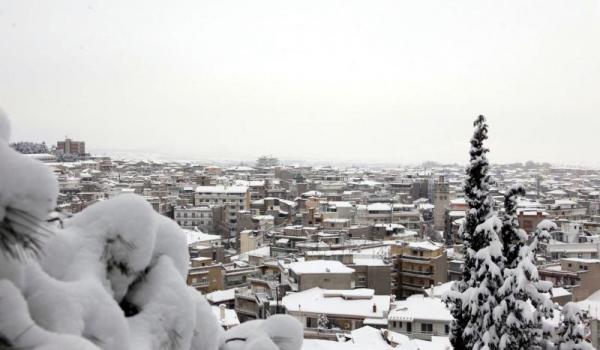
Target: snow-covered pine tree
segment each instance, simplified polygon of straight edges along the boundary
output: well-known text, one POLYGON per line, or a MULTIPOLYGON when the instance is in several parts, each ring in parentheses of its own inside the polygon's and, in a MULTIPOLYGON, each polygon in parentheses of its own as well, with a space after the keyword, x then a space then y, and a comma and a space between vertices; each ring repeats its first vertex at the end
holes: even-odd
POLYGON ((574 303, 570 302, 563 307, 562 314, 563 319, 558 331, 557 348, 559 350, 590 350, 594 349, 592 345, 585 341, 585 329, 582 323, 581 316, 581 312, 578 306, 574 303))
MULTIPOLYGON (((486 301, 476 299, 484 296, 478 289, 483 281, 492 277, 492 284, 484 283, 482 289, 493 288, 493 280, 497 277, 501 278, 501 272, 495 270, 497 252, 501 255, 502 248, 495 246, 489 257, 483 252, 477 258, 476 253, 490 245, 490 241, 498 239, 497 233, 500 227, 497 219, 487 223, 484 227, 479 227, 493 216, 493 201, 489 192, 490 187, 489 164, 486 155, 489 151, 484 145, 484 141, 488 138, 488 126, 484 116, 479 115, 474 122, 474 134, 470 141, 470 163, 466 170, 467 175, 464 186, 466 201, 469 207, 465 220, 459 232, 464 244, 465 262, 462 279, 454 284, 451 291, 446 295, 444 299, 453 317, 450 339, 454 349, 459 350, 470 348, 481 339, 477 330, 470 326, 481 320, 477 319, 482 314, 470 312, 472 307, 479 309, 479 304, 486 301)), ((481 330, 481 324, 476 327, 481 330)))
POLYGON ((527 242, 527 236, 526 232, 519 228, 519 224, 517 216, 517 205, 518 197, 526 194, 524 187, 520 185, 515 185, 507 191, 504 197, 504 206, 505 212, 503 218, 503 223, 501 233, 501 238, 503 246, 503 254, 505 258, 504 262, 504 266, 508 268, 513 268, 516 266, 520 248, 527 242))
POLYGON ((517 186, 510 189, 505 196, 505 212, 502 229, 503 247, 505 259, 504 284, 498 291, 501 300, 494 310, 494 317, 500 328, 500 349, 529 349, 542 348, 544 342, 548 340, 543 331, 542 317, 551 318, 554 306, 547 293, 549 292, 552 286, 552 282, 540 281, 535 263, 535 251, 537 251, 538 239, 539 235, 546 236, 538 229, 530 244, 527 246, 528 236, 525 231, 519 228, 516 212, 516 206, 517 196, 525 194, 524 188, 517 186))
POLYGON ((534 236, 530 245, 531 248, 534 254, 534 261, 535 259, 535 254, 537 254, 540 248, 540 243, 544 242, 547 243, 552 237, 550 233, 558 229, 557 225, 553 222, 549 220, 545 219, 539 223, 536 227, 536 231, 534 232, 534 236))
POLYGON ((321 329, 325 329, 329 328, 329 325, 330 323, 327 316, 325 314, 321 314, 318 319, 318 328, 321 329))
POLYGON ((503 265, 502 244, 499 238, 502 222, 495 213, 491 212, 487 220, 476 228, 474 237, 488 243, 474 254, 475 268, 474 280, 471 287, 464 292, 469 303, 470 317, 464 332, 465 336, 468 340, 467 347, 471 349, 485 349, 494 350, 499 349, 500 333, 502 326, 493 315, 493 311, 499 304, 501 300, 498 291, 503 286, 503 265))

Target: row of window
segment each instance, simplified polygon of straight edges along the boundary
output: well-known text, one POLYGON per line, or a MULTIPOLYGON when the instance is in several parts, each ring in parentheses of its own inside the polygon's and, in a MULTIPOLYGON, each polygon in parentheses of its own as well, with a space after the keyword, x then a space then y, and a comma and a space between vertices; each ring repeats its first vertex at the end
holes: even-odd
MULTIPOLYGON (((209 213, 200 213, 196 214, 195 212, 192 212, 190 216, 189 214, 189 217, 194 218, 207 218, 211 216, 211 214, 209 213)), ((188 218, 188 214, 189 213, 185 212, 182 214, 181 212, 177 212, 176 214, 176 218, 188 218)))
MULTIPOLYGON (((433 324, 429 323, 421 323, 421 333, 433 333, 433 324)), ((392 328, 401 329, 403 329, 403 322, 399 321, 392 321, 392 328)), ((406 333, 412 333, 412 323, 407 321, 404 325, 406 329, 406 333)), ((450 328, 448 324, 447 324, 445 325, 444 326, 444 330, 445 334, 449 334, 450 328)))
POLYGON ((205 225, 210 225, 211 222, 209 220, 205 221, 204 220, 196 221, 186 221, 178 220, 177 223, 181 226, 190 226, 205 225))

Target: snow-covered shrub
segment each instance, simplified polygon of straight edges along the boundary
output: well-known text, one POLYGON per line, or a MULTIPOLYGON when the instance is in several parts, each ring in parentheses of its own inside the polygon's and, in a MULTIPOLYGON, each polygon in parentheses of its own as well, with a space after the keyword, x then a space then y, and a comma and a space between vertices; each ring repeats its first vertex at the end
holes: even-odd
POLYGON ((133 195, 125 195, 93 205, 64 222, 64 227, 52 226, 46 222, 47 215, 55 206, 58 193, 58 182, 47 166, 16 152, 8 144, 10 133, 7 119, 0 110, 0 348, 55 349, 108 349, 189 349, 206 350, 229 349, 272 349, 299 350, 302 342, 302 326, 290 316, 279 316, 265 321, 243 324, 227 332, 223 331, 205 299, 200 293, 186 285, 189 258, 185 236, 174 222, 156 213, 143 198, 133 195))

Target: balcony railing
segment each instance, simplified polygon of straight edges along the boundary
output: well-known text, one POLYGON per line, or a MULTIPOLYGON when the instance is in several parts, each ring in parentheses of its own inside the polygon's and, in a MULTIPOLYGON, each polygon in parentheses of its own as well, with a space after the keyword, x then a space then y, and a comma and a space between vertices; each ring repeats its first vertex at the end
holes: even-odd
POLYGON ((402 269, 401 274, 407 275, 411 275, 419 277, 423 277, 432 276, 434 272, 430 271, 426 271, 408 270, 403 270, 402 269))

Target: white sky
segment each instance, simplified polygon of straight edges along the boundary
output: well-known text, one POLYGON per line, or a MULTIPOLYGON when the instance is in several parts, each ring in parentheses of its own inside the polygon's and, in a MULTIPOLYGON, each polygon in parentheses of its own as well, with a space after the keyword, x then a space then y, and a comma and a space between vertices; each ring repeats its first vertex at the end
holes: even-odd
POLYGON ((490 158, 496 162, 535 160, 559 163, 600 165, 600 2, 577 0, 503 1, 397 1, 306 0, 298 1, 153 1, 149 0, 59 1, 0 0, 0 106, 12 117, 13 139, 54 142, 67 134, 76 140, 85 140, 89 149, 135 149, 189 157, 256 158, 260 153, 295 159, 413 162, 431 160, 465 163, 472 120, 478 113, 487 115, 490 125, 490 158))

